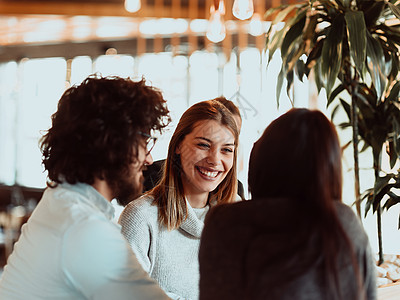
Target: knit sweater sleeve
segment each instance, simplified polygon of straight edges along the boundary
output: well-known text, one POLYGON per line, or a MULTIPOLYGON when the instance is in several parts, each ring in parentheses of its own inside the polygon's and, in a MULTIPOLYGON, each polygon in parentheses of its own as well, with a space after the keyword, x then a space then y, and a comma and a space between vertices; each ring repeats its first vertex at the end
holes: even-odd
POLYGON ((146 272, 151 273, 154 261, 151 249, 153 243, 152 238, 154 236, 154 226, 151 221, 155 218, 151 216, 152 212, 157 207, 151 207, 148 198, 142 198, 133 201, 125 207, 119 219, 119 223, 122 227, 121 232, 128 241, 138 260, 146 272))

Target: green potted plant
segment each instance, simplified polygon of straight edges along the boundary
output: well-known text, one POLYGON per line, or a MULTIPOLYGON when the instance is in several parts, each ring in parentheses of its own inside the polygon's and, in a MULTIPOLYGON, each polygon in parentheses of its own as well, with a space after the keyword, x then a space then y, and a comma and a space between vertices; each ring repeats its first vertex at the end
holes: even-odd
MULTIPOLYGON (((366 200, 365 212, 365 216, 371 208, 377 214, 377 218, 379 250, 379 263, 383 262, 382 236, 381 225, 381 211, 382 207, 381 202, 386 199, 383 208, 388 209, 394 205, 400 203, 400 196, 394 193, 393 189, 400 188, 400 177, 399 172, 393 173, 385 173, 381 176, 381 168, 382 152, 385 147, 391 168, 395 166, 399 159, 400 151, 400 117, 399 94, 400 82, 396 81, 392 87, 388 88, 390 92, 382 99, 378 101, 375 89, 370 87, 363 83, 359 83, 359 88, 355 93, 356 97, 354 99, 357 108, 358 130, 360 136, 364 144, 364 151, 367 147, 371 147, 372 151, 375 181, 374 187, 366 190, 361 197, 359 201, 366 200)), ((351 108, 349 104, 342 99, 339 100, 345 111, 350 121, 351 118, 351 108)), ((340 124, 341 128, 351 126, 351 122, 340 124)), ((400 229, 400 220, 399 218, 398 229, 400 229)))
POLYGON ((366 213, 372 206, 377 215, 379 254, 379 262, 383 263, 383 253, 381 231, 382 199, 388 199, 384 205, 387 209, 400 202, 400 198, 391 190, 399 185, 399 176, 395 173, 380 177, 381 167, 380 161, 383 145, 387 145, 392 167, 399 158, 400 152, 400 142, 399 85, 397 79, 400 67, 399 55, 400 39, 400 8, 396 6, 394 1, 370 0, 322 0, 318 1, 308 1, 269 9, 265 15, 266 19, 273 17, 272 25, 267 33, 266 46, 270 60, 278 48, 281 52, 282 64, 277 86, 277 98, 278 104, 283 84, 286 78, 288 95, 292 88, 295 73, 301 81, 305 76, 314 79, 319 94, 323 88, 326 92, 328 105, 335 102, 345 109, 349 120, 343 127, 351 126, 354 155, 354 164, 357 213, 361 216, 360 202, 367 198, 366 213), (375 186, 361 196, 359 189, 358 145, 360 137, 365 144, 364 149, 371 146, 375 172, 375 186), (342 91, 350 96, 350 104, 340 97, 342 91), (274 25, 283 21, 285 22, 282 28, 276 31, 274 25))

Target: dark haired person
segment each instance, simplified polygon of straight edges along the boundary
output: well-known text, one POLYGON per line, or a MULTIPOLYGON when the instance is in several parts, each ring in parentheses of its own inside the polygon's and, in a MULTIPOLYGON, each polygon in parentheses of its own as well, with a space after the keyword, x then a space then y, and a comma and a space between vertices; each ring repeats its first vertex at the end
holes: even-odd
POLYGON ((205 217, 211 207, 220 203, 231 203, 235 201, 237 196, 236 160, 238 137, 238 131, 236 123, 232 115, 226 107, 216 100, 198 102, 186 110, 182 116, 171 139, 169 144, 165 170, 160 183, 153 189, 139 199, 128 204, 122 213, 119 221, 122 227, 122 232, 129 242, 143 268, 155 279, 171 298, 197 300, 199 295, 199 277, 198 250, 205 217))
POLYGON ((145 165, 153 163, 149 148, 154 140, 151 136, 152 131, 161 131, 169 121, 167 105, 159 91, 145 84, 144 80, 136 82, 122 78, 89 76, 81 85, 72 87, 65 91, 59 102, 57 111, 52 117, 52 125, 41 140, 44 167, 48 172, 48 187, 29 220, 22 228, 22 233, 4 269, 0 282, 0 299, 169 299, 141 267, 130 247, 120 232, 120 227, 111 221, 114 211, 110 201, 115 197, 122 205, 141 194, 142 171, 145 165))
MULTIPOLYGON (((155 161, 155 162, 145 170, 143 171, 144 179, 144 192, 149 191, 157 185, 160 180, 162 176, 163 167, 166 159, 155 161)), ((242 124, 242 120, 240 112, 238 108, 232 101, 227 99, 224 97, 220 97, 213 99, 219 102, 225 106, 232 114, 237 126, 240 134, 242 124)), ((237 185, 238 183, 237 193, 241 200, 245 200, 243 183, 238 180, 237 185)))
POLYGON ((304 300, 337 299, 376 299, 376 282, 375 267, 368 239, 358 219, 350 208, 342 203, 342 184, 341 151, 336 131, 333 125, 321 112, 304 109, 293 109, 271 123, 252 149, 249 166, 249 184, 252 200, 226 205, 218 206, 212 209, 206 219, 200 246, 200 299, 253 299, 285 300, 289 299, 304 300))

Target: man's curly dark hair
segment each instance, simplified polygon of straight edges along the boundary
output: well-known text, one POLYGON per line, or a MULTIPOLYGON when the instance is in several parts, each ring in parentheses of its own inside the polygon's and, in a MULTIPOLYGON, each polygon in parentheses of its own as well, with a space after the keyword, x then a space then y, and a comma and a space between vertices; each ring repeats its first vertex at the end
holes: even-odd
POLYGON ((48 173, 48 186, 54 186, 64 181, 73 184, 80 182, 92 185, 96 178, 105 180, 112 186, 117 186, 119 181, 130 174, 129 167, 137 158, 137 147, 142 139, 139 132, 146 133, 153 131, 160 131, 170 123, 169 111, 161 92, 153 87, 146 85, 144 79, 136 82, 131 80, 117 77, 101 77, 97 75, 91 75, 78 86, 74 86, 65 91, 58 104, 57 112, 52 115, 52 126, 42 138, 40 144, 43 155, 43 164, 48 173))

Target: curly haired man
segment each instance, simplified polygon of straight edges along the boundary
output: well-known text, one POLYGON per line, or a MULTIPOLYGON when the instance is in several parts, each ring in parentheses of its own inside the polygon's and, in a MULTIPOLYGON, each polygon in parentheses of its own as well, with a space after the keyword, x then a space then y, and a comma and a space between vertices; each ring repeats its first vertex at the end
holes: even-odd
POLYGON ((155 139, 150 134, 155 131, 161 131, 170 121, 168 109, 160 91, 145 84, 144 80, 138 81, 116 77, 102 77, 94 75, 87 78, 78 86, 74 86, 65 91, 59 102, 57 111, 52 115, 52 126, 41 139, 41 148, 43 155, 43 164, 48 174, 48 187, 29 220, 23 227, 21 235, 10 256, 0 279, 0 299, 167 299, 166 295, 141 267, 130 247, 121 234, 120 227, 111 221, 115 210, 110 202, 114 198, 123 205, 138 197, 142 190, 142 170, 153 161, 150 152, 155 139))

